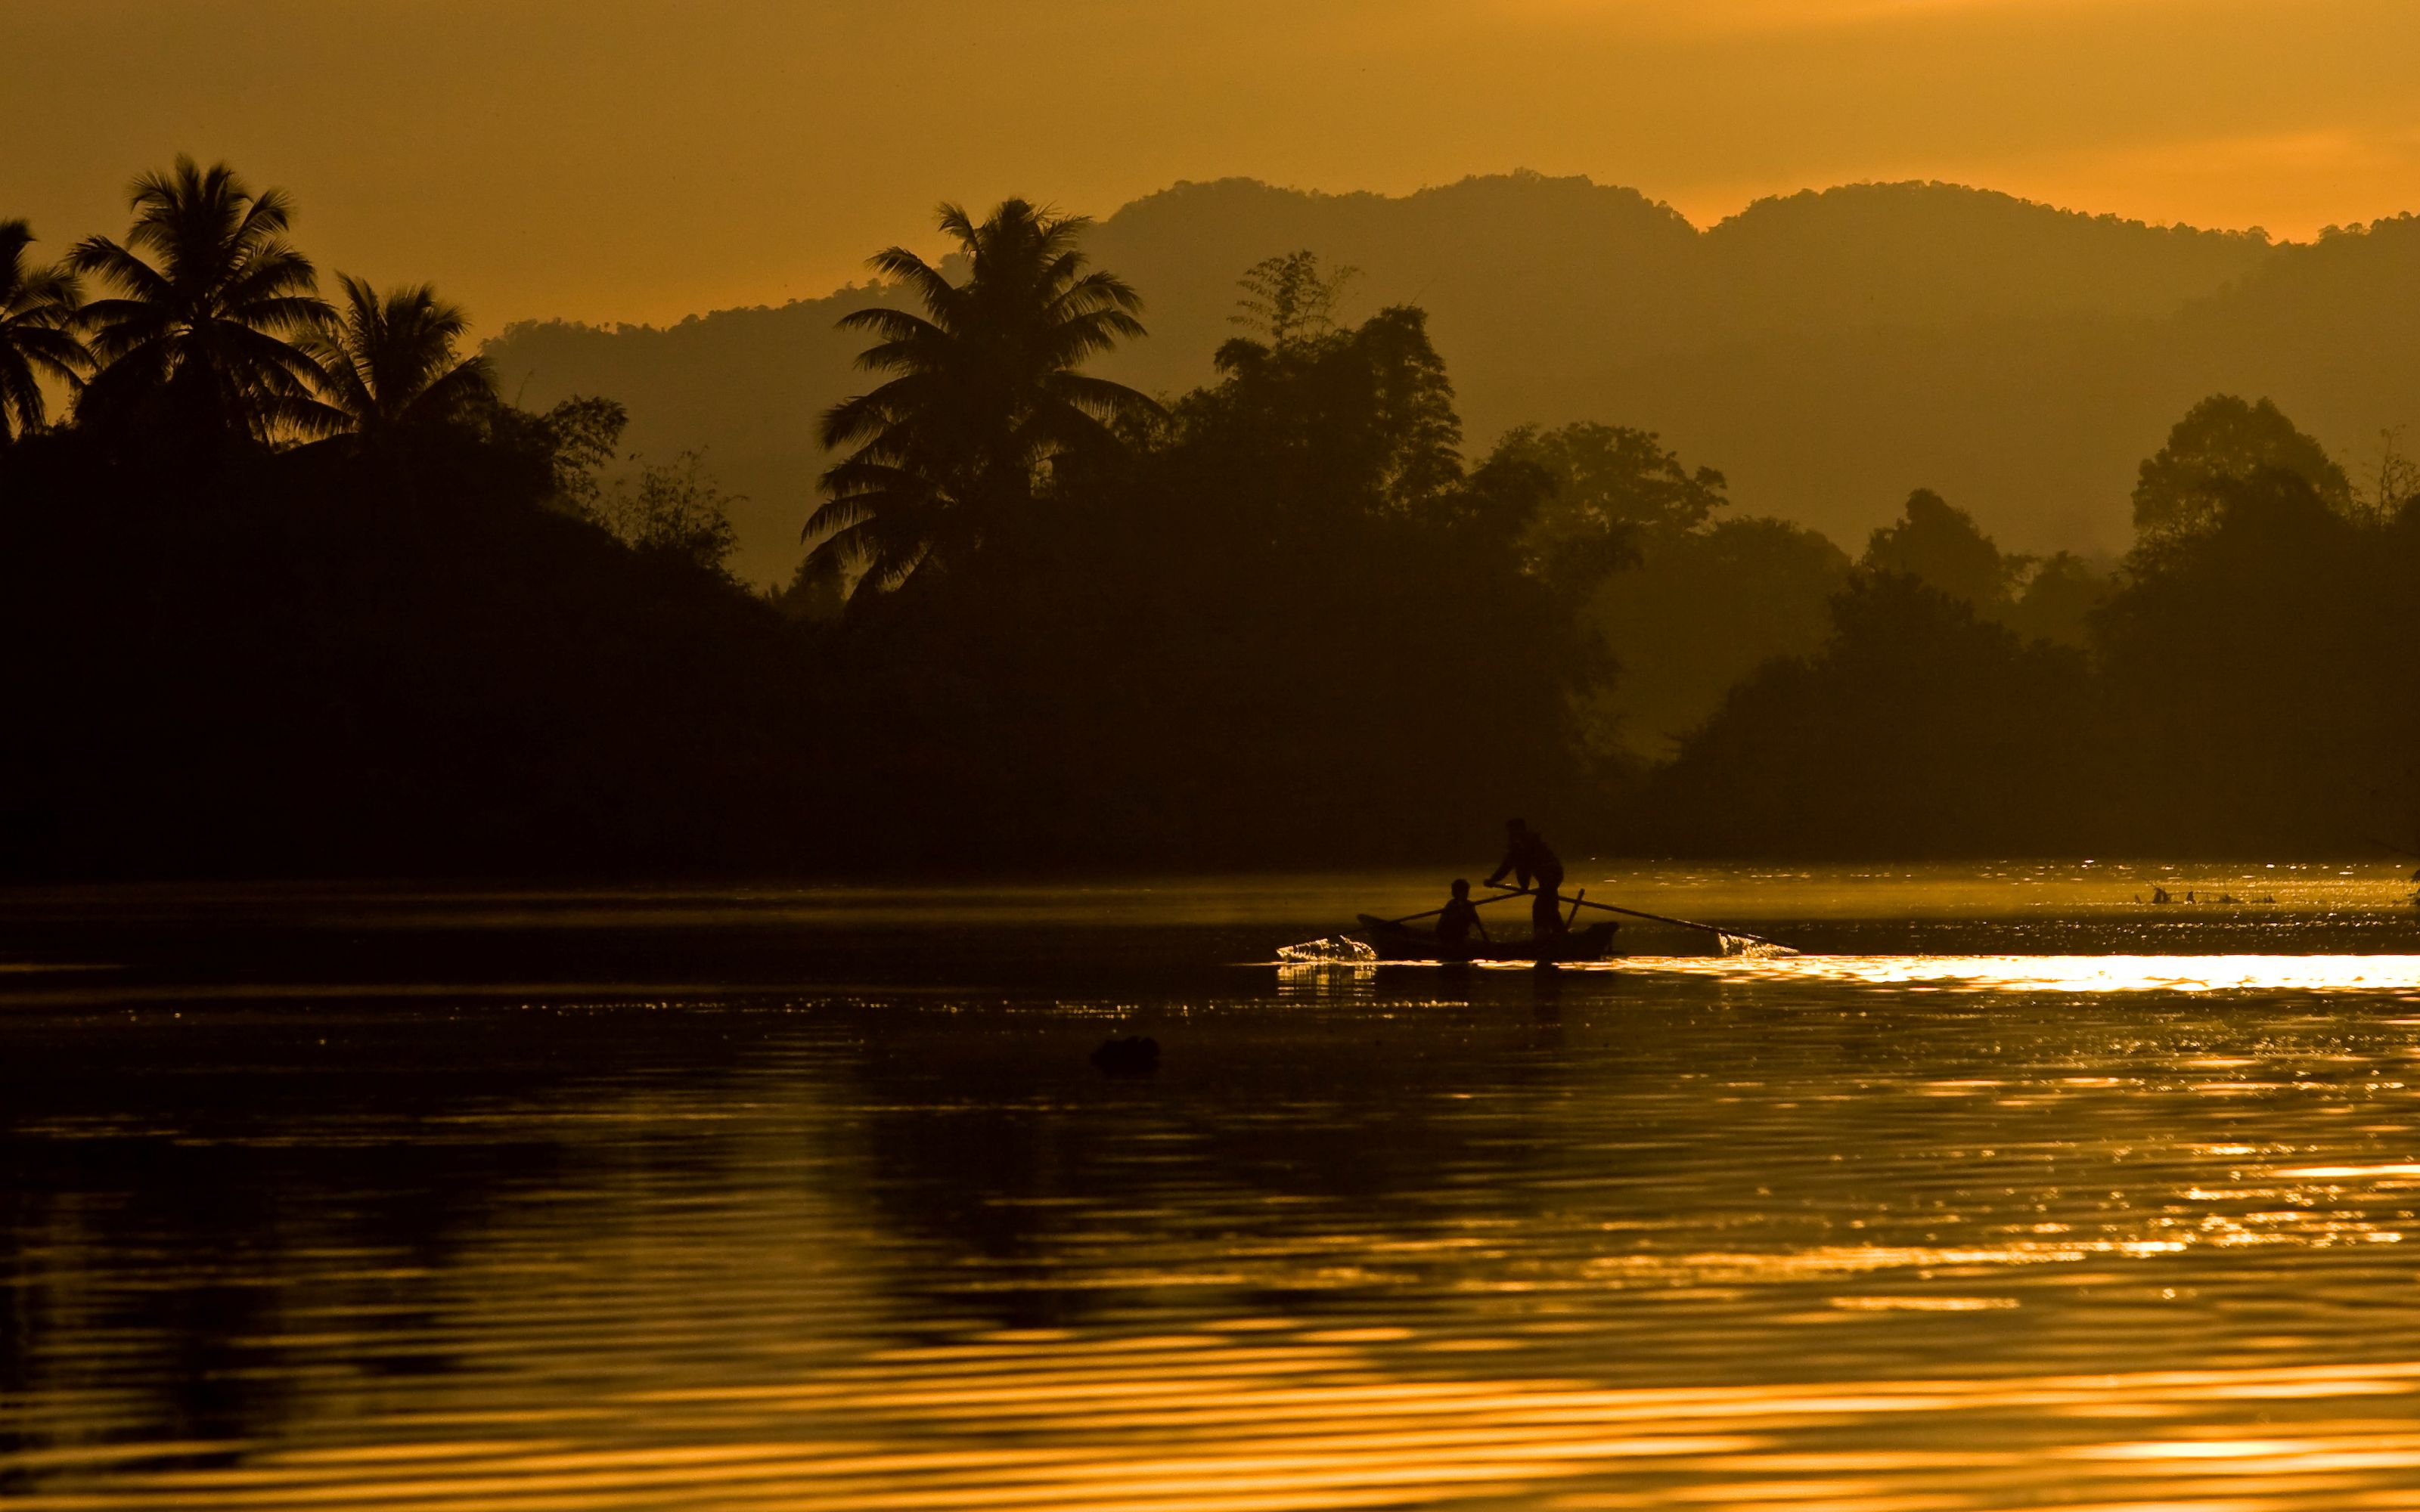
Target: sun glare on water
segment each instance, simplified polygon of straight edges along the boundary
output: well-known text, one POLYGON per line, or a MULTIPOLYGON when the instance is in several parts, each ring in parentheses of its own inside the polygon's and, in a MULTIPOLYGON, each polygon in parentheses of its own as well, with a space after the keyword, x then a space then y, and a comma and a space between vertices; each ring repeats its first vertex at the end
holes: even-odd
POLYGON ((1973 956, 1836 955, 1632 958, 1619 964, 1621 968, 1761 980, 1817 981, 1949 991, 2113 993, 2144 992, 2353 992, 2420 995, 2420 955, 2244 955, 1973 956))

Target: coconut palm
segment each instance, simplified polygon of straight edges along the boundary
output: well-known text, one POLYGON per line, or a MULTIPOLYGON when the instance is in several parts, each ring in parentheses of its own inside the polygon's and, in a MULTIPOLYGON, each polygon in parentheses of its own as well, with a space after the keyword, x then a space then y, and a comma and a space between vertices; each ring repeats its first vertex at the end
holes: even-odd
POLYGON ((1013 522, 1047 485, 1055 460, 1082 448, 1113 444, 1116 422, 1157 409, 1141 393, 1078 371, 1086 360, 1142 332, 1140 297, 1124 281, 1105 271, 1088 271, 1076 244, 1090 219, 1054 214, 1012 198, 979 225, 956 205, 942 205, 939 221, 967 258, 968 280, 957 285, 912 252, 894 246, 869 259, 874 270, 915 295, 924 314, 880 306, 854 311, 839 323, 879 338, 859 358, 860 368, 892 376, 873 392, 845 400, 823 415, 818 433, 824 446, 855 448, 821 478, 829 501, 807 522, 806 535, 824 537, 813 555, 857 567, 860 593, 895 588, 926 564, 947 565, 978 548, 986 534, 1013 522))
POLYGON ((27 220, 0 221, 0 442, 44 425, 48 414, 41 381, 45 377, 74 390, 89 356, 70 327, 81 290, 72 273, 55 267, 30 267, 24 254, 34 239, 27 220))
POLYGON ((483 357, 459 357, 456 349, 469 324, 459 306, 439 299, 430 285, 398 287, 381 296, 365 280, 342 275, 343 301, 331 327, 303 338, 301 347, 318 365, 326 411, 323 423, 378 447, 401 434, 442 424, 493 395, 492 369, 483 357))
POLYGON ((108 424, 145 420, 242 435, 261 441, 325 430, 329 416, 311 395, 321 375, 296 341, 319 332, 329 317, 311 263, 285 239, 294 215, 290 200, 280 189, 256 193, 223 162, 205 170, 181 156, 168 173, 144 175, 131 188, 133 224, 124 244, 98 236, 79 243, 70 255, 71 269, 107 284, 116 296, 85 303, 80 316, 98 369, 79 401, 78 416, 108 424))

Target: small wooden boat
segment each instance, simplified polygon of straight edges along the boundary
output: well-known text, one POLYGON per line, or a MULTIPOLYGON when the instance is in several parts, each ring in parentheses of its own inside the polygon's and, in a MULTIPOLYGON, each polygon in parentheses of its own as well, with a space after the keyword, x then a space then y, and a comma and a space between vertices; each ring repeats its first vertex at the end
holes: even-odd
POLYGON ((1531 937, 1489 941, 1474 938, 1450 947, 1428 931, 1365 915, 1358 916, 1359 933, 1369 939, 1381 962, 1436 962, 1569 963, 1600 961, 1611 954, 1618 924, 1610 921, 1590 924, 1541 942, 1531 937))

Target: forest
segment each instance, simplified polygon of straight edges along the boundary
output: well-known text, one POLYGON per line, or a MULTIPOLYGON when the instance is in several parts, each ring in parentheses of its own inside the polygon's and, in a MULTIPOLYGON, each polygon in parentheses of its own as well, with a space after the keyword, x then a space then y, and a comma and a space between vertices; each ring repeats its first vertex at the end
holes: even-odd
POLYGON ((944 207, 945 261, 892 247, 872 260, 880 294, 845 316, 864 392, 789 420, 824 457, 796 579, 770 592, 734 576, 733 504, 706 456, 628 457, 615 395, 519 408, 467 343, 470 317, 429 286, 321 276, 295 240, 292 199, 186 160, 134 183, 129 227, 43 258, 24 222, 0 222, 0 688, 15 736, 0 748, 0 871, 21 878, 363 875, 836 875, 1003 870, 1336 865, 1471 856, 1516 811, 1578 854, 1804 856, 2344 854, 2420 843, 2420 694, 2408 614, 2420 596, 2420 473, 2392 447, 2356 477, 2267 398, 2216 393, 2189 408, 2133 480, 2133 543, 2121 559, 2004 551, 1955 501, 1918 486, 1854 554, 1800 524, 1734 513, 1725 474, 1621 419, 1513 426, 1472 448, 1425 312, 1409 302, 1342 319, 1352 270, 1297 249, 1240 268, 1230 330, 1199 387, 1152 394, 1100 375, 1103 360, 1148 340, 1146 294, 1087 256, 1087 221, 1012 199, 981 217, 944 207))
MULTIPOLYGON (((1213 382, 1215 351, 1233 333, 1237 274, 1274 253, 1304 248, 1356 270, 1336 312, 1348 324, 1403 303, 1424 309, 1468 437, 1483 445, 1516 425, 1603 421, 1660 434, 1667 447, 1721 468, 1738 510, 1808 525, 1854 552, 1915 485, 1931 487, 1971 513, 2008 550, 2121 556, 2132 539, 2127 495, 2135 467, 2190 405, 2215 392, 2270 397, 2366 476, 2382 431, 2412 422, 2410 395, 2420 391, 2420 217, 2392 217, 2304 240, 2124 221, 1947 183, 1852 184, 1761 200, 1702 228, 1635 190, 1568 177, 1512 173, 1399 195, 1311 193, 1243 180, 1178 185, 1121 206, 1085 232, 1086 252, 1148 295, 1150 337, 1104 352, 1087 370, 1160 396, 1213 382)), ((899 287, 861 276, 855 285, 774 305, 704 310, 663 325, 512 319, 481 344, 504 391, 542 408, 578 393, 612 394, 631 410, 627 443, 655 457, 702 448, 737 501, 735 570, 751 581, 786 579, 826 457, 799 419, 860 390, 859 341, 837 321, 863 304, 911 302, 899 287)))

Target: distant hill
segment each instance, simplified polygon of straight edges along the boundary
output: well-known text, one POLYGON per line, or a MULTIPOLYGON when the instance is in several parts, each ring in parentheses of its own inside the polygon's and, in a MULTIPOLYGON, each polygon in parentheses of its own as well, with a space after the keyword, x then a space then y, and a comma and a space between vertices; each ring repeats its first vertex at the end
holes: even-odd
MULTIPOLYGON (((1092 234, 1093 255, 1144 292, 1152 337, 1105 362, 1104 374, 1169 393, 1206 380, 1243 270, 1266 255, 1303 247, 1361 270, 1342 314, 1356 319, 1388 302, 1421 303, 1457 383, 1473 454, 1513 424, 1593 419, 1656 429, 1688 459, 1724 469, 1741 511, 1793 518, 1855 547, 1919 484, 1944 492, 2012 549, 2122 548, 2133 469, 2191 402, 2216 389, 2270 395, 2361 472, 2381 428, 2420 419, 2420 227, 2409 218, 2305 244, 2084 215, 1974 189, 1937 184, 1856 185, 1765 200, 1707 230, 1631 190, 1516 173, 1403 195, 1307 193, 1240 179, 1180 185, 1124 207, 1092 234)), ((742 572, 768 579, 787 573, 823 459, 811 435, 819 409, 864 382, 850 365, 861 342, 832 329, 839 315, 885 294, 857 287, 780 307, 721 311, 667 329, 524 323, 489 344, 508 392, 535 406, 575 392, 613 394, 632 409, 631 445, 656 457, 700 445, 723 484, 744 494, 742 572)))

